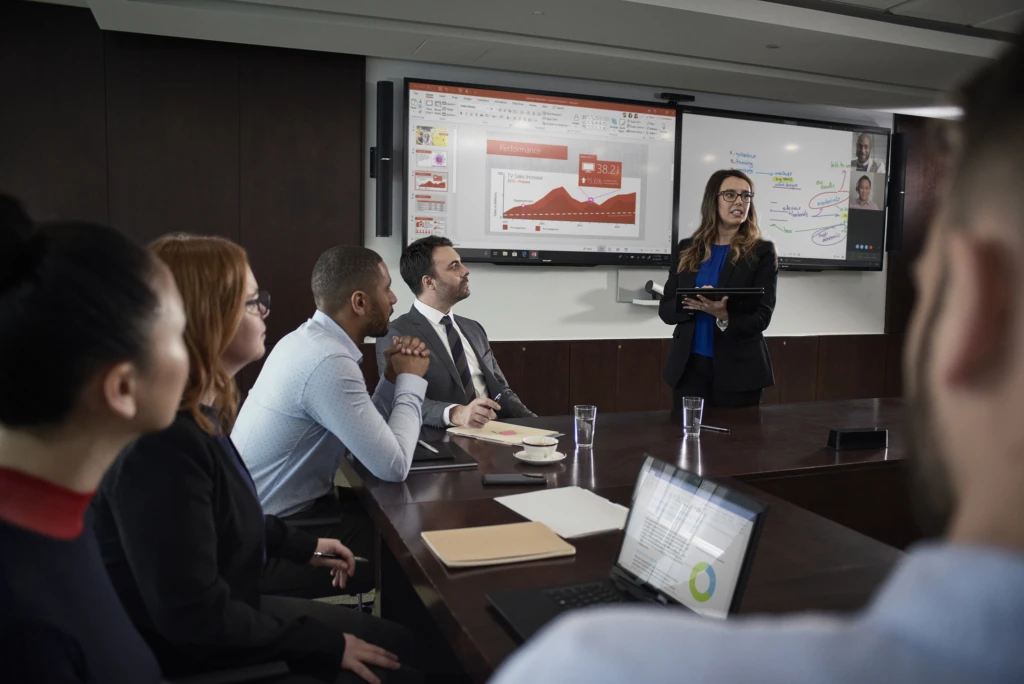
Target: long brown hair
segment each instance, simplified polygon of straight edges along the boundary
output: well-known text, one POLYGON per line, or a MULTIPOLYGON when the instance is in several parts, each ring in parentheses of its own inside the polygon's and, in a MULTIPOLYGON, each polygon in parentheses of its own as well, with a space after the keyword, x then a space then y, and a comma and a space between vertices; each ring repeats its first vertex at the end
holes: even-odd
MULTIPOLYGON (((710 258, 712 246, 718 235, 718 194, 724 180, 731 177, 740 178, 749 184, 751 192, 755 191, 753 181, 744 172, 733 169, 723 169, 713 173, 707 182, 701 206, 701 223, 692 236, 691 245, 680 253, 677 272, 689 271, 694 272, 698 271, 701 264, 710 258)), ((734 264, 741 258, 749 258, 761 237, 756 211, 752 200, 750 204, 747 220, 742 223, 731 244, 730 261, 734 264)))
POLYGON ((180 407, 191 412, 198 424, 209 434, 229 434, 237 414, 239 399, 237 386, 226 370, 222 358, 223 353, 231 343, 243 315, 246 290, 248 261, 245 249, 224 238, 172 233, 150 243, 150 250, 169 267, 183 299, 187 319, 185 337, 190 363, 189 376, 180 407), (210 394, 214 397, 216 425, 202 412, 202 400, 210 394))

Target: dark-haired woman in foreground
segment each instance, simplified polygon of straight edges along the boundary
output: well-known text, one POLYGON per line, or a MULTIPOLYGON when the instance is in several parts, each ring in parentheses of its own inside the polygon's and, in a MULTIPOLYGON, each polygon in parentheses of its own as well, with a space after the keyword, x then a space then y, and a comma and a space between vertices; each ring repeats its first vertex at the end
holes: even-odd
POLYGON ((168 270, 144 250, 109 228, 81 223, 50 224, 34 229, 15 202, 0 196, 0 680, 9 683, 128 682, 146 684, 161 680, 157 662, 128 619, 105 572, 93 535, 82 517, 105 471, 124 446, 144 432, 163 429, 173 420, 189 367, 182 335, 186 323, 180 297, 168 270))
POLYGON ((128 447, 110 470, 95 501, 96 531, 107 568, 127 611, 153 649, 168 676, 282 660, 305 681, 340 682, 419 681, 419 674, 409 669, 413 638, 404 628, 351 609, 300 599, 260 595, 260 580, 268 557, 329 567, 339 588, 357 570, 351 551, 335 539, 317 538, 262 511, 252 479, 229 436, 237 413, 238 392, 233 378, 242 368, 264 356, 265 319, 269 312, 269 296, 259 289, 242 247, 221 238, 174 235, 158 239, 150 248, 171 271, 183 297, 187 314, 186 340, 192 365, 177 418, 167 430, 142 438, 128 447), (314 551, 335 554, 341 559, 314 558, 314 551))
POLYGON ((771 320, 776 301, 778 262, 773 244, 762 239, 753 203, 754 189, 751 179, 739 170, 720 170, 711 175, 706 186, 701 208, 701 223, 693 235, 679 243, 659 309, 661 320, 675 326, 670 354, 662 375, 673 390, 673 408, 679 410, 683 396, 703 397, 709 406, 737 407, 759 404, 764 388, 774 384, 771 362, 763 334, 771 320), (730 301, 726 296, 719 301, 703 296, 687 299, 685 313, 675 313, 675 291, 681 287, 761 287, 765 294, 753 302, 730 301))

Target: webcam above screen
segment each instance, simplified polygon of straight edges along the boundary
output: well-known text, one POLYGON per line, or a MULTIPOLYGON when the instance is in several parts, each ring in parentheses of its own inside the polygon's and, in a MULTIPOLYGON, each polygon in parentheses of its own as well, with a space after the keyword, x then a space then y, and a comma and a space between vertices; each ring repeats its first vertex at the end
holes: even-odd
POLYGON ((674 246, 677 119, 676 108, 662 104, 444 82, 408 79, 406 84, 404 245, 433 234, 453 241, 464 261, 511 264, 667 266, 674 246))

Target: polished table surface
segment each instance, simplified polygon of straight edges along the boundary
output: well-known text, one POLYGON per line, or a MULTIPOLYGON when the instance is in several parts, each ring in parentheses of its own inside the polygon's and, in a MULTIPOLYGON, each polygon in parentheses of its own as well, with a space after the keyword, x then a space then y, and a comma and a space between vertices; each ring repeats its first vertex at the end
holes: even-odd
POLYGON ((562 432, 559 448, 568 458, 554 465, 532 466, 514 459, 515 448, 466 438, 451 438, 478 461, 479 469, 413 474, 403 484, 382 483, 357 464, 355 469, 378 505, 486 498, 517 492, 523 488, 484 487, 480 480, 483 473, 529 472, 546 474, 549 487, 577 485, 589 489, 632 485, 646 453, 707 477, 739 477, 821 469, 854 468, 897 461, 903 458, 902 418, 903 402, 894 398, 837 402, 821 402, 705 412, 704 423, 731 429, 731 434, 703 432, 699 441, 682 439, 680 419, 667 411, 598 414, 593 449, 576 450, 573 441, 573 418, 568 416, 548 417, 515 422, 562 432), (878 427, 891 429, 889 449, 837 452, 825 446, 830 428, 878 427))
MULTIPOLYGON (((904 453, 900 427, 904 405, 899 400, 868 400, 705 412, 705 423, 731 428, 732 434, 704 433, 698 441, 682 439, 678 418, 664 411, 599 415, 594 450, 572 450, 572 417, 537 418, 521 423, 563 431, 559 449, 568 452, 565 461, 540 468, 515 461, 512 448, 458 437, 456 441, 481 463, 477 470, 411 474, 404 484, 378 481, 356 462, 347 463, 346 470, 361 481, 356 490, 381 533, 387 552, 470 678, 482 683, 517 645, 488 604, 486 594, 507 590, 589 580, 609 574, 622 533, 610 533, 572 541, 578 555, 567 559, 475 569, 448 570, 428 551, 419 534, 424 531, 516 522, 522 519, 492 498, 536 489, 482 487, 481 474, 493 472, 545 472, 549 487, 579 485, 627 506, 645 452, 715 479, 798 473, 853 473, 899 462, 904 453), (889 449, 838 453, 824 447, 830 427, 890 427, 889 449)), ((902 555, 900 551, 737 480, 729 479, 727 483, 769 504, 769 510, 740 612, 787 612, 803 610, 853 610, 864 605, 902 555)), ((381 595, 390 594, 386 580, 381 595)), ((401 614, 384 614, 401 621, 401 614)))

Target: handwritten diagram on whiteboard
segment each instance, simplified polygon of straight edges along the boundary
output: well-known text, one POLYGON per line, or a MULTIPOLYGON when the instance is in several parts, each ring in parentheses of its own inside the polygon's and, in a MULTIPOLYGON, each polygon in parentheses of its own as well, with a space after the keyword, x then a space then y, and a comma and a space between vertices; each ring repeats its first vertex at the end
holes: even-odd
POLYGON ((720 169, 740 169, 754 181, 754 203, 763 237, 774 242, 779 256, 814 259, 846 259, 850 189, 850 132, 737 119, 685 114, 682 122, 679 226, 681 237, 690 236, 699 225, 701 203, 706 182, 713 172, 720 169))

